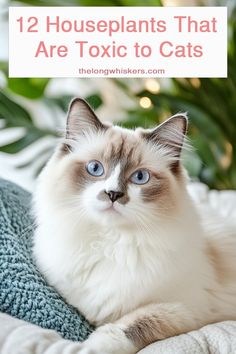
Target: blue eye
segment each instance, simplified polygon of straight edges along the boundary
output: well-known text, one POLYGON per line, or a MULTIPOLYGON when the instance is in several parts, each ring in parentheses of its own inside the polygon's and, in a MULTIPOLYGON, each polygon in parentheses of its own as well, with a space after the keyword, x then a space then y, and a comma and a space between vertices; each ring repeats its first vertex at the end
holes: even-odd
POLYGON ((149 181, 150 177, 150 175, 148 171, 146 170, 138 170, 132 174, 130 178, 131 182, 136 183, 134 184, 138 184, 140 185, 145 184, 149 181))
POLYGON ((102 164, 101 163, 101 162, 95 160, 91 160, 93 161, 88 162, 86 166, 87 171, 89 174, 93 176, 98 177, 102 176, 104 172, 104 168, 102 164))

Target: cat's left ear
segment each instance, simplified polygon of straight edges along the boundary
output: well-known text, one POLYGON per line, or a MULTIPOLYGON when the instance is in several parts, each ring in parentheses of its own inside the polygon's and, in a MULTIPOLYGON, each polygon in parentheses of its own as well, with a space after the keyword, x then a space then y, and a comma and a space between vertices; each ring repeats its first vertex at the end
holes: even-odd
POLYGON ((144 132, 144 137, 148 140, 159 146, 163 146, 166 150, 167 154, 176 159, 177 161, 180 157, 185 137, 187 131, 188 123, 187 114, 176 114, 155 128, 144 132))
POLYGON ((105 127, 98 118, 92 109, 86 101, 80 98, 76 98, 71 101, 69 108, 67 117, 66 136, 67 139, 76 139, 77 137, 85 132, 92 131, 104 130, 105 127))

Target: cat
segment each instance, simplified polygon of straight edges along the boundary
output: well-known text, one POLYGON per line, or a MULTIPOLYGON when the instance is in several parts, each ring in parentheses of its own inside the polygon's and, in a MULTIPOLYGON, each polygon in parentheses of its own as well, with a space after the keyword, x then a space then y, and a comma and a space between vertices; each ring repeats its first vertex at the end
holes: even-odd
POLYGON ((225 236, 221 231, 216 235, 208 233, 187 191, 187 175, 181 163, 181 153, 184 147, 188 121, 185 114, 177 114, 153 129, 139 129, 131 130, 101 122, 87 103, 77 97, 70 104, 65 135, 39 177, 34 196, 34 207, 37 223, 34 241, 34 255, 39 268, 49 283, 57 289, 67 302, 77 308, 97 328, 86 341, 78 345, 78 354, 133 354, 153 342, 183 333, 213 322, 229 319, 236 319, 236 265, 235 261, 236 245, 232 232, 225 236))

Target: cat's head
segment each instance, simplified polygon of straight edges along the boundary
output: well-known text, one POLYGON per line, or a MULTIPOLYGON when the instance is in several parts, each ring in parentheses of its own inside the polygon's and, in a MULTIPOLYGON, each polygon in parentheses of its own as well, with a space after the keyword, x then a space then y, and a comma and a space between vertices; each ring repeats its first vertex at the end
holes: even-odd
POLYGON ((86 102, 81 99, 74 99, 70 105, 64 142, 60 146, 44 171, 44 183, 48 180, 50 193, 53 197, 54 202, 74 213, 80 215, 88 221, 104 224, 115 225, 125 225, 131 227, 142 226, 149 218, 160 218, 173 214, 178 206, 178 201, 181 190, 184 186, 185 180, 180 160, 181 153, 187 128, 187 117, 183 114, 177 114, 155 128, 146 130, 141 128, 130 130, 116 126, 102 123, 86 102))

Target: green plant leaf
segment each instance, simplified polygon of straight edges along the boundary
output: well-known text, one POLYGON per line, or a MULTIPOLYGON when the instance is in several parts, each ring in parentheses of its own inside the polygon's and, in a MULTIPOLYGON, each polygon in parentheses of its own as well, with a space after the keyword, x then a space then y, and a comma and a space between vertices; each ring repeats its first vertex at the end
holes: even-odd
POLYGON ((50 1, 44 0, 20 0, 17 2, 34 6, 79 6, 80 2, 79 0, 69 0, 66 2, 62 0, 48 0, 50 1))
POLYGON ((162 6, 162 4, 161 0, 146 0, 145 2, 142 0, 123 0, 122 3, 123 6, 162 6))
POLYGON ((103 102, 101 96, 98 94, 94 94, 89 96, 88 95, 85 99, 92 107, 95 110, 99 108, 102 104, 103 102))
POLYGON ((43 94, 47 85, 48 84, 50 79, 44 78, 9 78, 8 81, 8 88, 13 92, 19 95, 32 99, 36 99, 41 98, 43 94))
MULTIPOLYGON (((49 98, 51 99, 45 98, 44 97, 44 101, 49 105, 53 104, 52 103, 52 102, 57 106, 61 108, 64 112, 67 112, 70 101, 75 97, 71 95, 60 95, 62 96, 55 97, 49 98)), ((94 94, 86 97, 85 96, 85 100, 93 107, 91 108, 95 109, 95 110, 101 106, 103 102, 101 96, 98 94, 94 94)))
POLYGON ((0 146, 0 151, 6 153, 11 154, 15 154, 19 152, 27 147, 41 138, 45 135, 44 132, 37 130, 31 130, 26 133, 26 135, 19 139, 6 145, 0 146))
POLYGON ((46 97, 43 98, 45 103, 49 106, 53 105, 52 104, 52 103, 56 106, 60 108, 62 111, 67 112, 68 108, 68 106, 73 97, 72 95, 59 95, 61 96, 54 97, 50 97, 50 99, 46 97))
POLYGON ((32 125, 32 118, 28 111, 17 103, 12 99, 4 93, 0 91, 0 118, 4 119, 5 121, 5 126, 6 128, 13 127, 28 127, 32 125))

